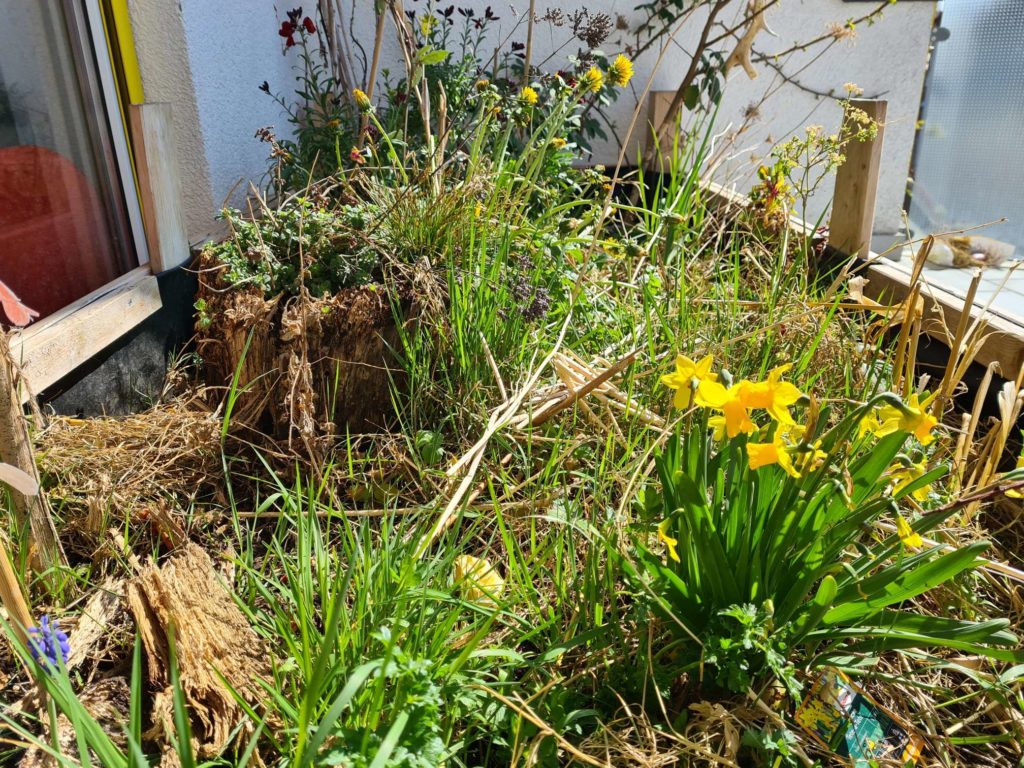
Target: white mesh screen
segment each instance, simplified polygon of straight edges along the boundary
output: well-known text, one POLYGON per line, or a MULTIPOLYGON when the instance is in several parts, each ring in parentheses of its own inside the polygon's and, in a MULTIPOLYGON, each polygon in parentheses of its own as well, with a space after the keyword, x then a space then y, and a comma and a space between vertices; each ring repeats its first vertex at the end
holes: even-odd
POLYGON ((937 43, 929 71, 923 113, 924 123, 917 140, 910 218, 916 234, 976 226, 1005 216, 1008 221, 977 232, 1016 244, 1018 259, 1024 254, 1024 0, 944 0, 941 26, 949 31, 949 38, 937 43))

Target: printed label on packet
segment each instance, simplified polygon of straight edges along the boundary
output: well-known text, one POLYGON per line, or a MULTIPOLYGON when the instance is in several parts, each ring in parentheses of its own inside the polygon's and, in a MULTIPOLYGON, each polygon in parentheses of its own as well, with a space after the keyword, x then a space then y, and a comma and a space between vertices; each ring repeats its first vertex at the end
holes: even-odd
POLYGON ((845 675, 837 670, 826 670, 819 676, 795 716, 797 723, 823 745, 850 762, 853 768, 872 768, 879 765, 904 766, 915 765, 922 752, 923 740, 876 703, 845 675))

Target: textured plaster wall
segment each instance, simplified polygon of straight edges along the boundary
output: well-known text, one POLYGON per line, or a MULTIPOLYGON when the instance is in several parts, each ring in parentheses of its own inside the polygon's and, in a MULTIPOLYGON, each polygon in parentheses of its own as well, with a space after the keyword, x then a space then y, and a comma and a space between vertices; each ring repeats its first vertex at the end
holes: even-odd
POLYGON ((283 56, 282 39, 277 33, 285 9, 304 4, 311 13, 315 0, 279 4, 280 14, 271 0, 181 0, 185 33, 209 172, 214 204, 219 208, 226 202, 238 204, 244 197, 249 180, 259 182, 268 164, 269 147, 255 138, 256 129, 273 125, 280 135, 289 135, 283 109, 258 87, 265 79, 277 91, 292 95, 296 87, 292 65, 296 63, 295 56, 283 56))
POLYGON ((171 0, 129 0, 129 9, 146 100, 152 102, 169 102, 173 107, 174 137, 181 181, 185 221, 190 241, 197 242, 205 238, 213 229, 213 197, 211 193, 209 169, 204 149, 204 137, 201 129, 191 66, 185 40, 184 24, 178 3, 171 0))
MULTIPOLYGON (((257 86, 266 79, 275 92, 293 93, 295 52, 284 55, 276 29, 286 9, 297 3, 277 4, 271 0, 181 0, 180 9, 164 0, 133 0, 137 17, 148 20, 136 26, 142 33, 140 59, 147 60, 147 47, 165 48, 142 68, 149 99, 150 81, 183 102, 180 130, 187 135, 179 151, 192 176, 206 180, 206 211, 214 211, 233 188, 237 198, 247 179, 260 180, 266 168, 266 148, 252 137, 257 128, 273 124, 282 136, 289 130, 280 109, 257 86)), ((812 123, 831 131, 838 126, 841 111, 834 100, 807 91, 842 93, 843 84, 854 81, 866 94, 890 100, 875 231, 888 232, 899 230, 934 10, 933 1, 903 0, 886 11, 883 22, 860 28, 855 39, 838 43, 817 61, 821 48, 791 57, 786 66, 800 85, 785 83, 768 65, 759 65, 759 77, 751 81, 739 68, 731 74, 717 123, 717 146, 729 148, 716 178, 748 191, 754 170, 775 145, 812 123), (740 136, 733 135, 749 108, 770 91, 772 96, 758 108, 758 116, 740 136)), ((832 0, 781 0, 768 19, 772 33, 762 33, 756 45, 765 52, 776 52, 826 32, 830 25, 867 12, 873 5, 832 0)), ((625 138, 637 98, 651 77, 653 90, 673 90, 684 73, 699 21, 695 19, 669 49, 660 67, 654 72, 657 55, 653 50, 638 61, 632 87, 609 111, 618 139, 595 146, 595 162, 613 163, 617 157, 616 141, 625 138)), ((455 4, 481 11, 490 4, 501 18, 490 39, 525 40, 525 0, 513 0, 511 5, 491 0, 462 0, 455 4)), ((555 70, 578 48, 565 29, 537 28, 534 61, 555 70)), ((369 54, 373 38, 373 0, 352 0, 355 4, 353 37, 369 54)), ((585 7, 635 25, 637 0, 591 0, 585 7)), ((398 72, 401 68, 390 21, 382 65, 398 72)), ((827 208, 832 186, 828 182, 806 212, 812 219, 827 208)), ((604 47, 610 54, 622 49, 630 39, 618 31, 604 47)), ((188 201, 190 229, 204 206, 198 194, 188 201)), ((723 18, 729 22, 747 3, 737 0, 723 18)), ((410 8, 422 9, 428 0, 405 3, 410 8)), ((548 5, 539 1, 539 13, 548 5)))

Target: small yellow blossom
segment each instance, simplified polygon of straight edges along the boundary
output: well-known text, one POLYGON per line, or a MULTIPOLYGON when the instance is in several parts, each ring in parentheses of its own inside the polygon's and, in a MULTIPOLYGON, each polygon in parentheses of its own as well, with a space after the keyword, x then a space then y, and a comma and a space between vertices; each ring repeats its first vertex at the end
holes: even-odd
MULTIPOLYGON (((893 493, 898 494, 925 474, 926 466, 924 462, 910 464, 908 467, 900 464, 890 472, 890 479, 895 483, 893 493)), ((932 485, 926 485, 913 491, 911 496, 918 501, 926 501, 932 489, 932 485)))
POLYGON ((490 82, 487 78, 483 78, 476 81, 475 85, 475 89, 479 92, 486 90, 490 86, 490 82))
POLYGON ((762 382, 747 382, 743 392, 743 397, 746 407, 750 409, 765 409, 777 421, 784 424, 795 424, 788 408, 795 404, 804 394, 792 383, 781 381, 781 377, 792 367, 791 363, 778 367, 771 371, 767 380, 762 382))
POLYGON ((712 429, 712 436, 715 441, 720 441, 726 436, 727 426, 725 417, 716 415, 709 418, 708 420, 708 424, 712 429))
POLYGON ((554 149, 559 150, 563 148, 567 145, 566 139, 560 137, 556 137, 551 140, 551 145, 554 149))
POLYGON ((483 204, 479 201, 475 204, 474 213, 474 217, 478 219, 483 211, 483 204))
POLYGON ((353 90, 353 96, 356 104, 360 111, 365 113, 370 111, 372 107, 372 104, 367 94, 360 89, 357 88, 353 90))
POLYGON ((915 549, 920 548, 924 545, 924 541, 918 533, 914 532, 908 521, 901 515, 897 513, 897 533, 904 546, 915 549))
POLYGON ((519 97, 522 101, 531 106, 538 104, 539 97, 537 91, 533 88, 529 86, 524 86, 520 92, 519 97))
POLYGON ((670 523, 670 519, 665 519, 658 525, 658 540, 665 544, 670 558, 678 563, 680 559, 676 548, 678 544, 678 540, 668 534, 668 530, 670 523))
POLYGON ((626 56, 619 54, 613 61, 610 66, 607 74, 609 82, 616 86, 621 87, 626 86, 634 74, 633 63, 626 56))
POLYGON ((603 87, 604 75, 596 66, 592 66, 587 72, 583 74, 581 81, 584 92, 598 93, 603 87))
POLYGON ((762 467, 777 464, 792 477, 798 479, 821 466, 828 455, 820 449, 820 440, 811 445, 802 441, 802 436, 806 431, 805 427, 798 425, 778 425, 771 443, 747 443, 749 469, 756 470, 762 467))
POLYGON ((436 26, 437 22, 437 18, 434 16, 426 13, 421 19, 419 24, 421 35, 425 38, 429 36, 436 26))
POLYGON ((914 393, 908 398, 908 402, 902 407, 885 404, 878 408, 875 415, 866 417, 860 424, 859 433, 862 435, 868 431, 873 432, 878 438, 899 432, 906 432, 914 435, 922 445, 928 445, 936 438, 930 433, 937 424, 937 419, 925 410, 934 398, 934 394, 920 402, 918 393, 914 393))
MULTIPOLYGON (((1024 498, 1024 488, 1019 488, 1006 491, 1005 495, 1011 498, 1020 499, 1024 498)), ((1019 457, 1014 468, 1019 469, 1024 468, 1024 452, 1019 457)))
POLYGON ((673 403, 675 407, 680 409, 689 407, 693 390, 698 390, 707 382, 717 382, 717 375, 710 371, 713 361, 713 356, 709 355, 696 362, 684 355, 678 355, 675 362, 676 370, 661 377, 661 383, 675 392, 673 403))
POLYGON ((496 598, 500 597, 504 589, 504 580, 497 571, 487 560, 469 555, 459 555, 454 562, 454 570, 455 582, 460 588, 464 599, 491 608, 497 608, 496 598))
POLYGON ((702 383, 695 395, 695 403, 700 406, 720 411, 724 420, 725 432, 729 438, 733 438, 742 433, 751 433, 756 430, 756 426, 750 418, 747 408, 742 396, 744 386, 749 382, 741 382, 730 387, 728 389, 716 381, 708 381, 702 383))

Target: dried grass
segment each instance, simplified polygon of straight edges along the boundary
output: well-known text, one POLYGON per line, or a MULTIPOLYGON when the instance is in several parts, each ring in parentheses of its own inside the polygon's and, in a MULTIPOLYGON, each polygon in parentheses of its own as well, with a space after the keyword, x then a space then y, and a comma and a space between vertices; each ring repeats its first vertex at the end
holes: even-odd
POLYGON ((37 459, 50 500, 61 509, 65 519, 62 534, 67 545, 69 533, 85 534, 86 541, 78 544, 91 548, 110 525, 135 515, 145 507, 170 501, 185 506, 209 488, 208 480, 219 475, 221 463, 220 415, 204 406, 202 396, 180 398, 128 417, 81 419, 54 416, 45 430, 36 436, 37 459))

